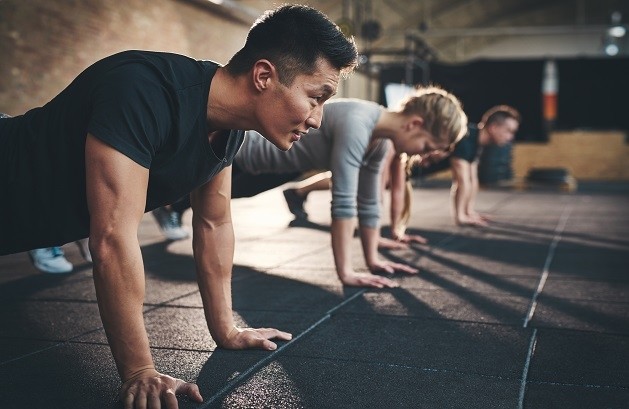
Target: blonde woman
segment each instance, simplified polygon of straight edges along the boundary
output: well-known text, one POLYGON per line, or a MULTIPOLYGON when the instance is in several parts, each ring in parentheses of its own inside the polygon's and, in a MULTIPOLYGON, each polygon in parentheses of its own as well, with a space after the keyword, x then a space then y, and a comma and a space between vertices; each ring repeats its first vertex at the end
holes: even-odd
POLYGON ((488 226, 488 217, 475 212, 475 201, 478 191, 478 164, 484 147, 488 145, 504 145, 512 141, 521 121, 520 113, 514 108, 506 105, 497 105, 486 111, 478 125, 470 124, 466 135, 453 149, 451 153, 447 151, 437 151, 425 156, 389 155, 389 162, 386 167, 389 171, 388 178, 391 190, 391 228, 393 239, 399 242, 419 241, 405 233, 410 215, 411 198, 409 178, 414 167, 419 167, 419 175, 424 176, 449 168, 452 173, 451 199, 453 220, 458 225, 468 225, 478 227, 488 226))

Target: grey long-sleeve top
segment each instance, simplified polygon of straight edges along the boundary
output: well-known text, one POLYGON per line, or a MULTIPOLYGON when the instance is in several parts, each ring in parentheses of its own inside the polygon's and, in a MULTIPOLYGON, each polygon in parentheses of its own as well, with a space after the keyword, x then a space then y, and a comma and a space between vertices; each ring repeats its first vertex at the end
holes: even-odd
POLYGON ((379 173, 388 145, 384 139, 371 140, 372 132, 384 108, 376 103, 354 99, 342 99, 338 98, 325 103, 322 124, 318 130, 313 129, 298 142, 294 143, 291 149, 285 152, 278 149, 256 132, 248 131, 242 146, 233 161, 248 174, 303 172, 317 170, 332 172, 332 198, 331 213, 333 218, 350 218, 358 216, 360 226, 377 227, 379 220, 379 185, 380 181, 379 173))

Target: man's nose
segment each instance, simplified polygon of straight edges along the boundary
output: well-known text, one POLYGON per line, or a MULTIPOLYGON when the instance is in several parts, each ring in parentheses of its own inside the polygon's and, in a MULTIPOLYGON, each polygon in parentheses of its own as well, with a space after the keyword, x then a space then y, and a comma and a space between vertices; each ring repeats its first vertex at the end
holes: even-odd
POLYGON ((319 129, 321 125, 323 114, 323 109, 321 105, 318 105, 311 113, 311 114, 306 121, 306 124, 310 127, 315 129, 319 129))

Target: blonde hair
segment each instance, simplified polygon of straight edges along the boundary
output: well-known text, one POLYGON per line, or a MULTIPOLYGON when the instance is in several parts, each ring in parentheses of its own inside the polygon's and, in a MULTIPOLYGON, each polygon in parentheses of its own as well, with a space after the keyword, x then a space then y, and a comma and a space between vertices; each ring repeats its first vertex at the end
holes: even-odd
POLYGON ((420 115, 424 121, 424 127, 433 135, 440 140, 444 140, 452 144, 458 142, 467 132, 467 117, 462 108, 462 104, 457 97, 437 86, 432 85, 417 87, 414 92, 401 101, 397 111, 405 115, 420 115))
POLYGON ((411 201, 413 187, 410 178, 413 167, 421 162, 421 155, 409 155, 405 153, 401 153, 399 156, 401 162, 404 164, 406 176, 403 207, 400 219, 392 229, 396 237, 400 237, 404 235, 407 226, 410 219, 412 200, 411 201))

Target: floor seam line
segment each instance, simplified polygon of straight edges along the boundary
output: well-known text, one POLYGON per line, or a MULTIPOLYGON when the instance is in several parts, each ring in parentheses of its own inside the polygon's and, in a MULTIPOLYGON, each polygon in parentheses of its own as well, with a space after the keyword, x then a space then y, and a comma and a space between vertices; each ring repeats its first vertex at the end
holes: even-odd
POLYGON ((311 332, 323 323, 329 320, 336 311, 363 294, 366 290, 364 289, 357 292, 350 297, 329 310, 317 321, 308 328, 302 332, 289 342, 281 346, 246 370, 241 373, 216 393, 207 401, 200 406, 199 409, 204 409, 231 390, 233 389, 257 370, 284 352, 302 338, 311 332))
POLYGON ((524 405, 524 401, 527 381, 530 364, 535 348, 537 340, 537 329, 534 329, 532 333, 523 370, 522 375, 519 393, 518 405, 518 409, 523 409, 524 405))
POLYGON ((549 248, 543 269, 538 285, 531 299, 528 311, 523 323, 523 327, 526 328, 533 317, 537 306, 537 300, 543 289, 548 278, 550 266, 554 257, 556 247, 561 239, 562 234, 573 207, 574 206, 572 206, 565 208, 562 214, 555 230, 555 234, 549 248))

